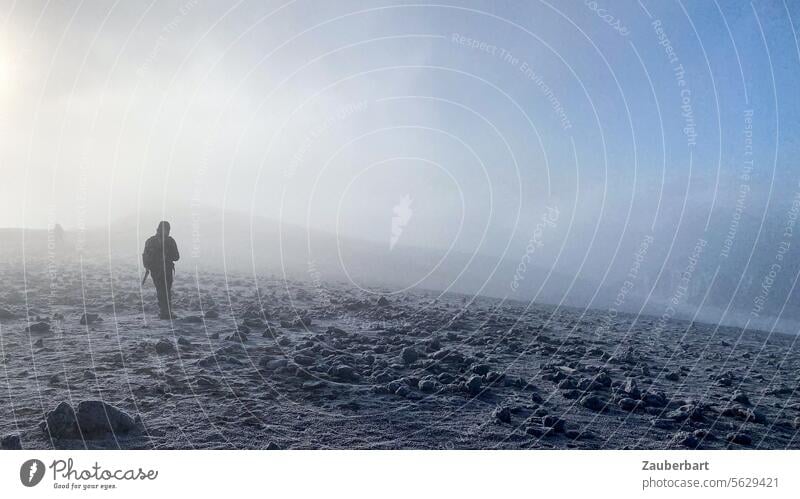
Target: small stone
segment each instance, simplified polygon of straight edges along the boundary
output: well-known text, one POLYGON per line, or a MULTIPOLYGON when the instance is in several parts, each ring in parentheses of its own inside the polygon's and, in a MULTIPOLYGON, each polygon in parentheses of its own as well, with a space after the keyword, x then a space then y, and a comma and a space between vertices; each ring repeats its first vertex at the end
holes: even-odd
POLYGON ((282 450, 280 446, 274 442, 270 441, 266 447, 266 450, 282 450))
POLYGON ((485 364, 478 364, 474 366, 473 366, 472 370, 475 374, 483 376, 483 375, 487 374, 490 370, 490 366, 485 364))
POLYGON ((474 375, 469 378, 465 384, 465 387, 470 394, 474 396, 480 392, 483 381, 481 377, 482 376, 474 375))
POLYGON ((627 397, 626 397, 618 401, 619 406, 622 410, 629 411, 635 411, 639 407, 640 401, 627 397))
POLYGON ((341 364, 331 368, 329 372, 332 376, 339 379, 343 381, 356 381, 359 377, 356 372, 354 368, 345 364, 341 364))
POLYGON ((102 322, 102 319, 99 314, 91 313, 84 313, 80 319, 80 325, 88 325, 97 322, 102 322))
POLYGON ((402 360, 406 364, 410 364, 416 361, 419 357, 419 353, 415 349, 410 347, 407 347, 402 350, 401 355, 402 360))
POLYGON ((681 432, 673 436, 672 440, 673 444, 693 449, 698 447, 699 443, 698 439, 692 434, 686 433, 681 432))
POLYGON ((402 384, 394 391, 395 395, 396 395, 403 397, 407 397, 412 393, 410 388, 406 384, 402 384))
POLYGON ((38 334, 49 333, 51 328, 49 323, 41 321, 43 322, 38 322, 31 325, 25 329, 25 332, 38 334))
POLYGON ((648 406, 655 407, 662 407, 666 406, 667 402, 666 397, 660 392, 648 391, 643 394, 641 398, 644 403, 648 406))
POLYGON ((704 440, 713 440, 716 438, 715 437, 712 433, 705 429, 698 429, 693 432, 694 436, 701 441, 704 440))
POLYGON ((623 386, 623 390, 629 397, 633 399, 637 399, 641 398, 641 393, 638 387, 636 380, 632 378, 627 378, 623 386))
POLYGON ((744 393, 740 391, 737 391, 732 395, 731 399, 732 401, 740 403, 746 405, 750 405, 750 402, 748 396, 744 393))
POLYGON ((752 437, 745 433, 730 433, 726 435, 726 440, 732 443, 744 446, 750 446, 752 443, 752 437))
POLYGON ((420 380, 418 386, 420 391, 428 393, 433 392, 436 388, 436 380, 429 378, 425 378, 420 380))
POLYGON ((37 348, 41 348, 44 347, 43 339, 40 338, 35 342, 33 346, 37 348))
POLYGON ((188 347, 192 346, 192 343, 190 341, 183 337, 179 337, 177 343, 182 346, 188 347))
POLYGON ((171 354, 176 352, 176 348, 173 343, 166 339, 161 339, 156 343, 155 348, 156 353, 160 355, 164 355, 171 354))
POLYGON ((493 416, 499 421, 503 423, 511 423, 511 410, 507 407, 497 407, 493 412, 493 416))
POLYGON ((555 434, 554 429, 549 427, 535 426, 530 426, 526 428, 526 433, 535 437, 546 437, 551 436, 555 434))
POLYGON ((660 418, 655 418, 651 420, 651 425, 656 428, 665 429, 671 429, 675 425, 674 421, 670 419, 660 418))
POLYGON ((593 395, 587 395, 579 400, 580 405, 594 411, 603 411, 606 405, 604 401, 597 396, 593 395))
POLYGON ((207 310, 204 314, 204 318, 207 319, 215 319, 219 318, 219 312, 213 309, 209 310, 207 310))
POLYGON ((566 422, 564 419, 551 415, 547 415, 542 418, 542 422, 543 426, 549 427, 553 428, 555 432, 564 432, 566 428, 566 422))
POLYGON ((673 371, 673 372, 668 373, 663 377, 667 380, 676 382, 680 380, 680 375, 677 371, 673 371))
POLYGON ((387 306, 391 303, 389 301, 386 297, 382 296, 377 300, 377 305, 382 307, 387 306))
POLYGON ((240 326, 237 330, 226 338, 227 341, 232 341, 240 343, 247 342, 248 340, 248 335, 249 329, 245 326, 240 326))
POLYGON ((600 372, 593 378, 593 382, 598 384, 604 387, 610 387, 612 382, 611 378, 608 374, 604 372, 600 372))
POLYGON ((311 357, 306 355, 300 354, 296 355, 295 354, 294 361, 295 363, 302 366, 309 366, 313 364, 315 360, 311 357))
POLYGON ((557 384, 557 388, 564 390, 568 390, 575 389, 577 388, 577 384, 575 382, 573 378, 566 378, 562 380, 557 384))

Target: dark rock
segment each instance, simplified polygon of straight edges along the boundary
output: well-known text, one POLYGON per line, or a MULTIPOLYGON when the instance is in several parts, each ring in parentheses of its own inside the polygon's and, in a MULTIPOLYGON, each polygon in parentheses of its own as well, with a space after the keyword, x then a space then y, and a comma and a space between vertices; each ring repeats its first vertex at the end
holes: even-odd
POLYGON ((474 375, 469 378, 465 384, 466 389, 472 396, 476 395, 480 392, 483 380, 482 380, 481 376, 474 375))
POLYGON ((91 313, 84 313, 80 319, 80 325, 88 325, 97 322, 102 322, 103 320, 99 314, 91 313))
POLYGON ((744 446, 750 446, 752 443, 752 437, 745 433, 732 433, 727 434, 726 439, 729 442, 744 446))
POLYGON ((648 406, 653 407, 662 407, 666 406, 667 402, 666 398, 663 393, 649 390, 643 394, 641 398, 644 403, 648 406))
POLYGON ((382 296, 377 300, 377 305, 382 307, 387 306, 391 303, 389 301, 386 297, 382 296))
POLYGON ((61 402, 54 410, 47 413, 44 421, 41 426, 43 430, 55 439, 101 439, 113 434, 127 433, 137 428, 136 421, 129 415, 116 407, 101 401, 92 400, 79 402, 77 412, 66 402, 61 402))
POLYGON ((101 401, 96 400, 80 401, 77 408, 76 415, 81 431, 84 438, 103 438, 109 433, 126 433, 136 429, 136 423, 133 417, 121 410, 111 405, 101 401))
POLYGON ((155 348, 156 353, 160 355, 164 355, 171 354, 176 352, 176 348, 173 343, 166 339, 161 339, 156 343, 155 348))
POLYGON ((501 422, 506 423, 511 423, 511 410, 507 407, 497 407, 493 412, 494 418, 501 422))
POLYGON ((212 333, 210 336, 211 339, 219 339, 220 335, 219 336, 219 332, 214 332, 216 333, 212 333))
POLYGON ((665 429, 669 429, 673 428, 675 424, 674 420, 662 418, 655 418, 651 420, 651 425, 656 428, 665 429))
POLYGON ((542 422, 543 426, 549 427, 553 428, 555 432, 564 432, 566 428, 566 422, 564 419, 551 415, 547 415, 542 418, 542 422))
POLYGON ((265 449, 268 450, 282 450, 280 446, 274 442, 270 441, 266 447, 265 449))
POLYGON ((600 372, 593 378, 593 382, 607 388, 611 386, 612 382, 611 378, 608 374, 604 372, 600 372))
POLYGON ((706 429, 698 429, 693 432, 694 436, 701 441, 706 440, 715 440, 716 437, 706 429))
POLYGON ((40 334, 49 333, 51 329, 50 324, 46 322, 38 322, 31 325, 24 330, 29 333, 40 334))
POLYGON ((295 354, 294 361, 295 363, 302 366, 309 366, 313 364, 315 360, 311 357, 306 355, 300 354, 296 355, 295 354))
POLYGON ((601 411, 605 409, 606 404, 600 397, 593 395, 587 395, 579 400, 580 405, 594 411, 601 411))
POLYGON ((22 449, 20 437, 17 435, 12 434, 4 436, 0 440, 0 449, 9 450, 20 450, 22 449))
POLYGON ((331 368, 329 371, 329 374, 338 379, 344 381, 357 381, 359 377, 354 368, 348 365, 344 364, 340 364, 331 368))
POLYGON ((562 380, 557 384, 557 388, 564 390, 576 389, 577 388, 577 384, 575 382, 573 378, 566 378, 562 380))
POLYGON ((246 330, 240 326, 237 330, 226 338, 227 341, 232 341, 240 343, 248 342, 248 334, 249 328, 246 328, 246 330))
POLYGON ((740 391, 736 391, 731 397, 731 401, 737 402, 746 405, 750 405, 750 402, 748 396, 744 393, 740 391))
POLYGON ((330 335, 340 337, 347 337, 348 333, 344 330, 340 328, 333 326, 329 326, 326 332, 330 335))
POLYGON ((9 320, 14 319, 18 316, 12 312, 7 309, 3 308, 0 308, 0 319, 5 320, 9 320))
POLYGON ((634 411, 640 407, 641 401, 637 400, 627 397, 620 399, 618 404, 621 409, 627 411, 634 411))
POLYGON ((699 446, 699 441, 693 434, 681 432, 673 436, 671 440, 672 444, 675 445, 694 449, 699 446))
POLYGON ((630 398, 637 399, 641 399, 641 392, 635 379, 631 378, 627 378, 625 382, 622 387, 622 391, 627 394, 630 398))
POLYGON ((551 436, 555 434, 555 430, 553 428, 540 426, 530 426, 525 429, 526 433, 535 437, 546 437, 551 436))
POLYGON ((406 364, 410 364, 414 362, 419 359, 419 353, 415 349, 410 347, 407 347, 402 350, 401 355, 402 360, 406 364))
POLYGON ((207 319, 215 319, 219 318, 219 312, 213 309, 209 310, 207 310, 204 314, 204 318, 207 319))
POLYGON ((55 409, 46 413, 45 420, 41 425, 42 429, 52 437, 56 439, 65 438, 70 439, 79 438, 80 434, 75 413, 71 405, 66 402, 61 402, 55 409))
POLYGON ((737 406, 728 407, 723 410, 721 414, 722 416, 731 417, 747 422, 753 422, 759 424, 766 424, 766 418, 764 414, 754 409, 749 409, 737 406))
POLYGON ((673 372, 668 373, 663 377, 667 380, 676 382, 680 380, 680 375, 677 371, 673 371, 673 372))
POLYGON ((435 391, 437 384, 436 380, 432 377, 426 377, 419 381, 418 386, 420 391, 428 393, 435 391))
POLYGON ((684 421, 688 419, 694 421, 704 421, 704 415, 702 407, 692 404, 686 404, 666 414, 666 418, 678 421, 684 421))
POLYGON ((40 338, 32 345, 37 348, 41 348, 44 347, 43 339, 40 338))
POLYGON ((312 319, 309 317, 298 317, 287 326, 283 326, 283 320, 282 323, 282 327, 303 328, 308 328, 312 326, 312 319))
POLYGON ((485 364, 478 364, 474 366, 473 366, 472 370, 475 374, 483 376, 483 375, 487 374, 490 370, 490 366, 485 364))

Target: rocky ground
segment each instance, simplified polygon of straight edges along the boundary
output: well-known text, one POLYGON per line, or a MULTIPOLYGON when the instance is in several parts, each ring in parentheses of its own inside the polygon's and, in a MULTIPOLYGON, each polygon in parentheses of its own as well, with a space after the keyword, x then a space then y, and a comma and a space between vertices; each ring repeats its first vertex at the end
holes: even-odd
POLYGON ((3 448, 251 448, 417 448, 578 448, 582 449, 663 448, 800 448, 800 360, 796 337, 674 321, 662 329, 652 317, 617 317, 608 331, 597 331, 608 320, 605 313, 421 291, 394 294, 389 289, 368 293, 346 285, 185 272, 177 276, 175 303, 177 320, 157 320, 152 283, 140 290, 136 268, 66 265, 51 273, 43 266, 3 263, 0 267, 0 433, 3 448))

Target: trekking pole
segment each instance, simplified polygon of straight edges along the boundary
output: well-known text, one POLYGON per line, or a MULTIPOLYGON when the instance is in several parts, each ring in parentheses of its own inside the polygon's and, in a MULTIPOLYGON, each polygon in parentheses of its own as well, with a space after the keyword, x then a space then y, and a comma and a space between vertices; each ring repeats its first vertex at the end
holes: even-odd
POLYGON ((150 270, 148 269, 146 269, 146 272, 142 280, 141 284, 142 286, 145 284, 148 277, 150 273, 150 270))

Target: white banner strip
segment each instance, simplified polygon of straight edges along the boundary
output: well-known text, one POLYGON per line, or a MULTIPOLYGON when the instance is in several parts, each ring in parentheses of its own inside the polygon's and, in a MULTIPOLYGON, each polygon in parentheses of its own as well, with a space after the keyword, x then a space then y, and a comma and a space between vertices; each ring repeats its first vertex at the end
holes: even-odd
POLYGON ((800 481, 797 470, 800 454, 796 451, 569 451, 16 451, 0 453, 0 489, 3 497, 62 497, 91 495, 97 497, 181 497, 188 493, 209 497, 256 493, 261 497, 362 497, 377 498, 442 497, 547 497, 552 493, 564 497, 582 497, 573 494, 592 494, 588 497, 674 497, 678 494, 701 497, 800 497, 800 481))

